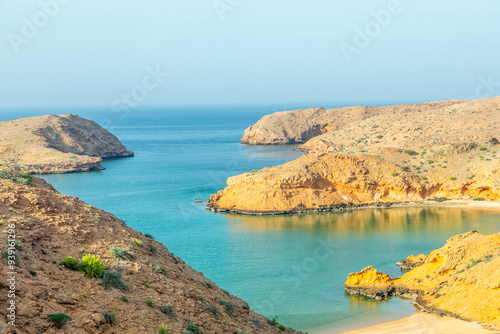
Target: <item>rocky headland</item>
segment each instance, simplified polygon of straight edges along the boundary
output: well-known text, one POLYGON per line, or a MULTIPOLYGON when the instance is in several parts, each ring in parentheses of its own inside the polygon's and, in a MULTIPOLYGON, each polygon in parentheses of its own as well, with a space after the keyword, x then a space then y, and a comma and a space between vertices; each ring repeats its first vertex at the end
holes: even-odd
POLYGON ((0 273, 0 303, 5 306, 0 309, 0 333, 7 333, 184 333, 284 333, 299 333, 290 329, 278 328, 278 324, 252 311, 246 302, 221 289, 214 283, 187 265, 151 236, 143 234, 128 227, 114 215, 86 204, 77 198, 60 194, 44 181, 18 169, 9 167, 0 167, 0 223, 4 232, 0 236, 3 269, 0 273), (15 303, 14 311, 7 309, 13 299, 15 303), (15 327, 6 323, 15 320, 15 327), (9 297, 13 292, 16 297, 9 297))
MULTIPOLYGON (((326 110, 305 110, 285 113, 286 124, 297 118, 293 127, 323 117, 330 119, 335 128, 314 137, 298 147, 305 151, 306 155, 283 165, 250 172, 229 178, 225 189, 211 196, 207 208, 216 211, 227 211, 251 214, 268 214, 338 210, 346 207, 432 200, 443 201, 450 199, 459 200, 496 201, 500 199, 500 145, 500 133, 500 97, 471 101, 450 101, 376 108, 362 107, 371 112, 366 114, 360 111, 354 114, 348 114, 361 107, 335 109, 343 112, 342 117, 354 117, 352 122, 335 123, 338 117, 326 110), (289 117, 294 114, 302 117, 289 117)), ((285 116, 279 113, 265 117, 250 129, 262 133, 262 123, 285 116)), ((287 132, 286 140, 278 143, 298 141, 287 132)), ((275 141, 259 139, 253 142, 269 144, 275 141)), ((242 141, 249 142, 249 129, 242 141)))
POLYGON ((40 174, 78 172, 105 169, 100 165, 103 159, 127 157, 134 156, 133 152, 126 149, 115 136, 94 122, 75 115, 65 114, 67 115, 49 115, 25 118, 0 122, 0 164, 20 167, 23 171, 40 174))
POLYGON ((379 300, 393 296, 410 299, 424 311, 453 317, 468 321, 474 321, 491 330, 500 331, 500 310, 499 306, 500 294, 500 234, 488 235, 482 235, 476 231, 469 232, 450 238, 443 247, 432 252, 427 256, 419 256, 416 262, 413 256, 409 258, 405 262, 414 264, 414 268, 399 278, 392 278, 385 274, 379 272, 372 267, 368 267, 357 273, 350 274, 345 284, 345 290, 347 294, 359 295, 379 300))

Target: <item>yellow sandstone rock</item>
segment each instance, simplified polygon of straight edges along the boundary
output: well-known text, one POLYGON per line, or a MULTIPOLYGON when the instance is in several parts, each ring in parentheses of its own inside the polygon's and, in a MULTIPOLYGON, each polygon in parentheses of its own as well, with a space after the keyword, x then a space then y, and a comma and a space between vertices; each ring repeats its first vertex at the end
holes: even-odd
POLYGON ((486 328, 494 330, 500 330, 500 234, 484 236, 475 231, 470 232, 450 238, 445 246, 432 252, 425 260, 423 264, 408 272, 400 278, 391 279, 386 275, 379 273, 370 266, 359 273, 350 274, 345 284, 346 292, 379 299, 394 295, 412 299, 426 311, 457 317, 469 321, 477 321, 486 328))

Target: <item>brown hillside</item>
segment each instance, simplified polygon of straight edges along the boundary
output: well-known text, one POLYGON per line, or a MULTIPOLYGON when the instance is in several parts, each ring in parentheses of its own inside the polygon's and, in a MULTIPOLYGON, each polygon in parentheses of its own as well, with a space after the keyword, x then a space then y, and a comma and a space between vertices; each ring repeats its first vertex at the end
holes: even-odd
MULTIPOLYGON (((18 244, 15 248, 18 257, 11 270, 5 265, 0 274, 0 303, 5 306, 8 301, 8 270, 16 271, 16 328, 6 325, 6 307, 1 308, 0 333, 7 333, 159 333, 159 325, 164 324, 168 326, 168 333, 176 334, 188 332, 187 325, 198 326, 202 333, 283 333, 275 326, 268 325, 266 318, 250 310, 244 301, 219 288, 212 282, 169 252, 162 244, 130 228, 111 214, 86 204, 77 198, 59 194, 43 180, 36 178, 31 181, 29 176, 11 168, 2 168, 0 172, 0 224, 5 228, 0 241, 4 265, 8 260, 8 235, 15 233, 18 244), (106 288, 102 285, 103 279, 85 277, 83 272, 70 270, 59 263, 68 255, 80 261, 85 254, 92 254, 100 257, 108 269, 119 272, 127 289, 122 291, 115 287, 106 288), (72 319, 59 329, 48 317, 59 312, 69 315, 72 319), (126 252, 120 259, 112 254, 112 249, 117 247, 126 252), (115 313, 115 323, 109 323, 104 316, 104 312, 115 313), (151 301, 151 308, 145 301, 151 301), (171 305, 171 310, 163 307, 171 305)), ((288 328, 287 333, 297 333, 288 328)))

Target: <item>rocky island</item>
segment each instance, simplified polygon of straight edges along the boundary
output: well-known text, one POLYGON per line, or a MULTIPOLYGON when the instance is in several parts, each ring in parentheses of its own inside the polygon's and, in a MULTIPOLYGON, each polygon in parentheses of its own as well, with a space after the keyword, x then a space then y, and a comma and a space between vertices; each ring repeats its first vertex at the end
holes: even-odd
MULTIPOLYGON (((487 329, 500 331, 500 310, 499 306, 500 294, 500 234, 486 236, 474 231, 450 238, 443 247, 432 252, 427 256, 419 255, 413 269, 399 278, 391 278, 387 275, 379 272, 372 267, 365 268, 360 272, 350 274, 345 284, 345 290, 347 294, 359 295, 379 300, 394 296, 410 299, 424 311, 458 318, 464 320, 477 322, 487 329)), ((415 257, 411 256, 405 263, 415 262, 415 257)))
POLYGON ((500 199, 500 144, 497 138, 500 138, 500 97, 470 101, 459 100, 377 108, 373 107, 357 107, 332 110, 312 109, 280 113, 267 116, 246 131, 242 142, 262 144, 302 142, 312 135, 316 135, 297 148, 306 151, 304 156, 280 166, 265 168, 229 178, 225 189, 211 196, 207 208, 216 211, 226 211, 250 214, 276 214, 313 211, 326 211, 343 209, 348 206, 455 199, 460 200, 495 201, 500 199), (317 125, 324 130, 316 131, 317 125))
POLYGON ((214 283, 187 265, 151 236, 133 230, 112 214, 91 206, 76 198, 58 193, 45 181, 15 168, 0 166, 0 225, 5 229, 0 238, 3 266, 0 276, 0 302, 5 306, 0 309, 0 333, 191 333, 298 333, 252 311, 246 302, 221 289, 214 283))
POLYGON ((127 157, 134 156, 133 152, 126 149, 115 136, 94 122, 75 115, 65 114, 67 115, 49 115, 25 118, 0 122, 0 163, 6 165, 18 165, 23 171, 40 174, 78 172, 105 169, 100 165, 103 159, 127 157))

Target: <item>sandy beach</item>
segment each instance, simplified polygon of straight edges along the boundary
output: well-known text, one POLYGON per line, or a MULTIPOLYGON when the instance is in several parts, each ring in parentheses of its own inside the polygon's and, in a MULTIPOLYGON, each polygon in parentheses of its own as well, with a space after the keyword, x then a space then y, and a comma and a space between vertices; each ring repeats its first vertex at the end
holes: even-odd
MULTIPOLYGON (((349 331, 341 334, 363 334, 367 333, 374 334, 397 334, 401 333, 416 334, 425 334, 429 333, 438 334, 446 334, 450 333, 457 334, 467 334, 478 333, 476 334, 487 333, 491 334, 496 332, 486 330, 476 323, 463 321, 458 319, 447 317, 440 317, 436 315, 420 312, 411 316, 398 320, 384 323, 356 330, 349 331)), ((325 332, 315 334, 321 334, 336 333, 334 332, 323 331, 325 332)))

